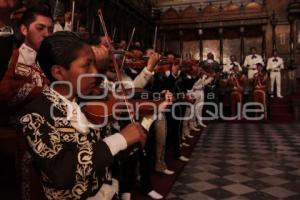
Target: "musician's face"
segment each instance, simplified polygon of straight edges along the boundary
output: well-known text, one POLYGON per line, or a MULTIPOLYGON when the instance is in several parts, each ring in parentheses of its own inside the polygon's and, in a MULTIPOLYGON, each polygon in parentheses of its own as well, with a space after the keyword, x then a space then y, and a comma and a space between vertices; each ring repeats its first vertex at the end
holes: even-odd
POLYGON ((235 61, 236 59, 236 57, 235 56, 231 56, 230 59, 231 61, 235 61))
POLYGON ((173 62, 175 58, 174 55, 170 54, 166 56, 168 57, 167 58, 168 62, 173 62))
POLYGON ((143 56, 143 52, 139 50, 134 50, 136 49, 132 50, 132 52, 135 58, 141 58, 143 56))
POLYGON ((256 54, 256 49, 254 48, 251 49, 251 54, 254 54, 252 55, 256 54))
POLYGON ((117 77, 116 72, 112 71, 113 70, 109 70, 106 72, 106 76, 108 80, 115 82, 117 79, 117 77))
POLYGON ((214 55, 210 53, 207 55, 207 58, 213 60, 214 59, 214 55))
POLYGON ((277 57, 278 56, 278 52, 276 51, 274 51, 273 54, 274 57, 277 57))
POLYGON ((35 21, 31 23, 31 24, 27 26, 25 25, 21 25, 21 31, 22 33, 25 37, 25 43, 32 48, 37 51, 39 48, 43 40, 47 37, 52 34, 53 30, 53 23, 52 19, 41 15, 37 15, 35 21))
POLYGON ((88 95, 96 86, 96 78, 92 76, 98 73, 95 64, 95 58, 92 50, 90 46, 89 45, 85 45, 78 51, 78 55, 76 59, 71 62, 70 67, 71 68, 67 69, 63 68, 61 72, 64 81, 68 81, 71 83, 74 95, 78 94, 78 90, 80 90, 82 94, 88 95), (86 77, 79 78, 83 75, 88 75, 90 76, 86 77))
POLYGON ((100 39, 100 44, 106 47, 107 49, 109 46, 109 41, 110 39, 104 36, 103 35, 100 39))

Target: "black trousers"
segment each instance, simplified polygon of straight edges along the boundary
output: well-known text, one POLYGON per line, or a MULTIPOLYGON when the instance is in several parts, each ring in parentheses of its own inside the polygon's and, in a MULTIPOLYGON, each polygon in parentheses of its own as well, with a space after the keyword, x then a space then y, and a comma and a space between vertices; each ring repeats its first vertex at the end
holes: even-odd
MULTIPOLYGON (((182 131, 182 120, 175 119, 172 115, 172 113, 171 111, 166 113, 167 125, 167 147, 169 148, 173 148, 173 155, 174 159, 178 159, 181 155, 181 147, 180 147, 182 131)), ((180 106, 176 105, 178 106, 172 106, 173 113, 174 113, 176 117, 182 117, 184 116, 185 106, 180 106)))
POLYGON ((120 170, 119 178, 120 184, 120 193, 131 193, 133 189, 136 182, 137 173, 137 166, 139 166, 140 178, 140 186, 143 193, 146 194, 150 192, 153 188, 151 183, 150 174, 153 165, 153 161, 152 157, 154 148, 154 139, 153 134, 149 134, 144 149, 138 148, 140 149, 136 152, 131 152, 127 158, 120 162, 120 166, 119 164, 120 170))

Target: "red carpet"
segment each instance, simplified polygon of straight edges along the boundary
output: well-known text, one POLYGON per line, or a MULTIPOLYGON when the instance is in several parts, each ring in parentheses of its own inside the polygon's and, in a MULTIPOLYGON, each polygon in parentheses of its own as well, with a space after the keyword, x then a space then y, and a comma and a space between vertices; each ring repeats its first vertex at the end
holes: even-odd
POLYGON ((270 104, 270 121, 274 122, 291 123, 294 121, 293 110, 293 100, 294 100, 298 98, 298 100, 300 95, 297 93, 294 94, 290 96, 287 96, 281 99, 279 98, 275 98, 271 99, 270 104))
MULTIPOLYGON (((167 151, 166 154, 166 161, 169 169, 174 170, 176 174, 169 176, 154 172, 151 173, 152 183, 154 189, 165 197, 167 196, 173 185, 183 169, 186 163, 182 162, 183 161, 174 160, 171 151, 167 151)), ((197 142, 200 137, 201 133, 201 131, 197 133, 193 133, 194 137, 195 138, 189 139, 187 139, 187 143, 190 144, 190 147, 183 147, 183 155, 190 157, 191 154, 197 142)), ((132 199, 135 200, 150 200, 152 199, 148 197, 139 192, 138 187, 133 193, 132 199)))

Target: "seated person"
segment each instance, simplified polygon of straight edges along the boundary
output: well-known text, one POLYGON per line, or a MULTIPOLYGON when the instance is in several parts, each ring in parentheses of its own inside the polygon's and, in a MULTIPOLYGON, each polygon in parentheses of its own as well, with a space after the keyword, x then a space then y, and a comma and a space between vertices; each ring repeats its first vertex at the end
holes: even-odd
POLYGON ((234 64, 232 72, 229 77, 229 84, 231 87, 231 115, 234 116, 237 114, 237 108, 238 104, 242 104, 243 100, 244 82, 246 78, 244 74, 239 70, 239 66, 234 64))
POLYGON ((267 117, 267 100, 266 95, 268 79, 267 73, 265 72, 261 63, 257 63, 257 68, 258 72, 255 74, 253 79, 254 83, 253 87, 254 87, 253 97, 253 101, 262 104, 264 108, 264 114, 265 120, 267 117))
POLYGON ((76 101, 79 91, 83 94, 88 94, 94 89, 96 80, 92 77, 85 79, 78 79, 80 75, 87 74, 96 75, 95 58, 91 47, 81 40, 78 36, 71 32, 57 32, 43 41, 37 55, 37 60, 41 68, 49 80, 53 84, 50 86, 44 86, 42 92, 29 103, 24 106, 20 112, 19 125, 19 129, 26 138, 36 165, 42 177, 42 182, 45 195, 48 199, 112 199, 118 191, 117 186, 117 181, 111 178, 108 168, 113 163, 114 157, 119 152, 138 142, 145 143, 146 138, 142 128, 139 124, 133 123, 128 125, 118 133, 104 138, 102 133, 106 131, 105 128, 97 129, 91 125, 81 111, 76 101), (69 84, 56 84, 56 81, 66 82, 69 84))

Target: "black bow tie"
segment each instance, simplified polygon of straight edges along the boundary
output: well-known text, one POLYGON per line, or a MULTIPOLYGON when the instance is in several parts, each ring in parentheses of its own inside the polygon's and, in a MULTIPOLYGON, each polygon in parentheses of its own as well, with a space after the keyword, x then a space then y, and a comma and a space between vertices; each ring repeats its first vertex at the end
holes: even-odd
POLYGON ((274 57, 273 62, 278 62, 278 60, 279 59, 275 58, 274 57))
POLYGON ((256 57, 258 56, 254 55, 250 58, 253 59, 258 58, 256 57))

